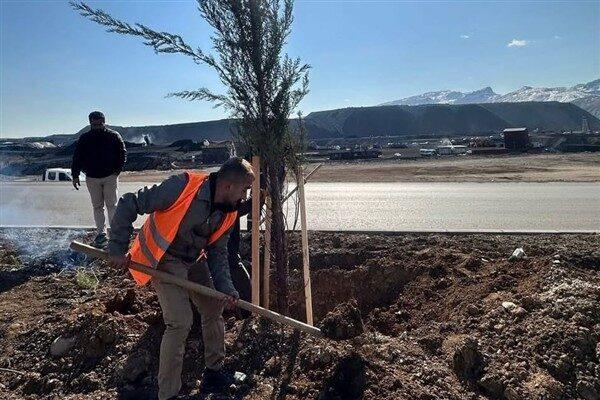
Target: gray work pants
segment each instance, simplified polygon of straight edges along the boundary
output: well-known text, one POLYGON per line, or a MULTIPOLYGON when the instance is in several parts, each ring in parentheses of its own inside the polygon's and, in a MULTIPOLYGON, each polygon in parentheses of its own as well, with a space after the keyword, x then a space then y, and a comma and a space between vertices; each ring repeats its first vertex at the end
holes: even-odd
POLYGON ((106 229, 104 209, 105 205, 107 210, 109 220, 109 224, 115 212, 118 196, 118 175, 112 175, 102 178, 96 178, 86 177, 86 185, 90 194, 92 204, 95 223, 98 233, 105 233, 106 229))
MULTIPOLYGON (((181 387, 181 375, 186 341, 193 322, 193 315, 190 300, 196 307, 201 316, 205 366, 216 371, 222 368, 225 355, 223 305, 221 301, 189 291, 176 285, 153 279, 152 283, 155 289, 161 307, 166 328, 161 342, 158 379, 159 393, 159 400, 165 400, 177 395, 181 387)), ((214 288, 207 264, 186 263, 166 253, 158 266, 159 270, 169 273, 181 278, 190 280, 208 287, 214 288)))

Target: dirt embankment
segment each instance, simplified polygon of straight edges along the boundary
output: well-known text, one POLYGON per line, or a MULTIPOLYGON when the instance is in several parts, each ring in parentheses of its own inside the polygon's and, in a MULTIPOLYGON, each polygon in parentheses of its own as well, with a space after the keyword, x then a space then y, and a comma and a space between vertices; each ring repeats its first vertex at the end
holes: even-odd
POLYGON ((379 160, 367 162, 329 163, 316 173, 313 180, 323 182, 491 182, 600 182, 600 153, 574 153, 572 154, 512 155, 481 157, 471 156, 432 158, 413 160, 379 160))
MULTIPOLYGON (((415 160, 403 160, 383 159, 345 162, 329 161, 310 179, 315 182, 492 182, 600 182, 600 153, 569 153, 565 154, 553 154, 445 157, 422 158, 415 160)), ((123 172, 120 176, 121 182, 159 182, 174 174, 181 173, 184 169, 170 169, 166 167, 160 170, 156 169, 123 172)), ((0 180, 38 180, 39 175, 14 177, 0 174, 0 180)), ((206 168, 211 171, 216 170, 219 166, 211 166, 206 168)), ((313 169, 315 165, 308 165, 307 172, 313 169)))
MULTIPOLYGON (((600 153, 573 153, 564 154, 511 155, 497 156, 474 156, 427 158, 415 160, 392 160, 388 159, 345 162, 327 162, 310 180, 316 182, 492 182, 600 182, 600 153)), ((142 172, 127 172, 120 176, 122 181, 134 181, 151 182, 160 181, 173 174, 181 171, 144 171, 142 172)), ((314 165, 306 167, 308 172, 313 169, 314 165)))
MULTIPOLYGON (((315 319, 348 340, 319 339, 300 335, 258 319, 227 319, 227 368, 247 373, 249 379, 224 398, 351 399, 598 399, 600 391, 600 235, 503 236, 499 235, 380 235, 317 233, 310 236, 315 319), (509 263, 508 258, 516 247, 523 247, 527 257, 509 263), (344 305, 325 317, 334 307, 353 299, 359 316, 352 305, 344 305)), ((20 249, 3 238, 0 251, 0 391, 15 399, 74 399, 147 398, 155 393, 158 350, 163 325, 156 297, 150 289, 134 287, 130 279, 98 263, 91 266, 101 282, 95 289, 70 271, 62 271, 55 259, 29 261, 20 249)), ((200 327, 196 320, 186 348, 183 391, 193 398, 203 398, 198 389, 203 366, 200 327)), ((291 237, 292 314, 300 319, 304 313, 298 236, 291 237)))

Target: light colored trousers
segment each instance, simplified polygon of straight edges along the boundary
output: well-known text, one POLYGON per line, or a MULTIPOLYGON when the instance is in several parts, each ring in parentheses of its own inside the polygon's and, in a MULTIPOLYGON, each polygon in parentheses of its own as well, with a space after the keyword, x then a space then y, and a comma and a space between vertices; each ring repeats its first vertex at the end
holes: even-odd
POLYGON ((98 233, 105 233, 106 229, 104 207, 106 205, 109 221, 111 221, 116 209, 118 196, 118 175, 111 175, 104 178, 96 178, 86 177, 86 185, 90 194, 93 210, 95 224, 98 231, 98 233))
MULTIPOLYGON (((161 307, 166 328, 161 341, 158 380, 159 392, 158 396, 159 400, 165 400, 177 395, 182 385, 181 380, 182 368, 186 341, 193 322, 193 315, 190 300, 196 307, 201 316, 202 335, 204 346, 204 361, 207 368, 218 370, 222 368, 225 355, 223 305, 221 301, 192 292, 172 284, 153 279, 152 283, 155 289, 161 307)), ((187 263, 166 253, 158 266, 159 270, 167 272, 181 278, 190 280, 208 287, 214 288, 212 280, 206 263, 187 263)))

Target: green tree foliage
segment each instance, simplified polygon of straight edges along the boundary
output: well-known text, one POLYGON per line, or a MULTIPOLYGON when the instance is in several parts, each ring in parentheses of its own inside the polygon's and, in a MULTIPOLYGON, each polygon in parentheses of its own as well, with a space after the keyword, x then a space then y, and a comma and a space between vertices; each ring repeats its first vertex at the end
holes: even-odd
POLYGON ((187 44, 181 36, 152 29, 142 24, 130 24, 116 19, 104 11, 92 8, 82 2, 70 2, 71 6, 83 16, 106 27, 108 32, 139 37, 157 53, 177 53, 190 57, 195 63, 209 66, 215 71, 226 88, 225 93, 216 93, 205 87, 171 93, 169 96, 190 100, 205 100, 226 108, 237 122, 236 136, 253 154, 261 157, 263 171, 272 201, 272 250, 276 273, 277 299, 278 310, 288 312, 288 260, 285 236, 285 223, 283 207, 283 195, 286 171, 298 171, 299 153, 303 140, 291 132, 303 129, 290 129, 290 117, 308 91, 308 75, 309 65, 303 63, 297 58, 291 58, 282 51, 291 32, 293 20, 293 0, 197 0, 199 13, 214 30, 212 40, 214 55, 187 44))

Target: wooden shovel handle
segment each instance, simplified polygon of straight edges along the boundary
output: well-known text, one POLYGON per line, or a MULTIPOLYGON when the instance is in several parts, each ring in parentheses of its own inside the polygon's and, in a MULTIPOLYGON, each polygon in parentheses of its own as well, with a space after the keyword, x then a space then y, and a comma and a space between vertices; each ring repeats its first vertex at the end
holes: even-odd
MULTIPOLYGON (((148 267, 131 261, 128 267, 130 268, 152 276, 163 281, 168 282, 212 298, 223 299, 225 294, 215 290, 188 280, 179 278, 171 274, 148 267)), ((236 301, 236 306, 268 319, 288 326, 306 333, 320 337, 322 336, 321 330, 312 326, 272 311, 250 303, 240 299, 236 301)), ((109 254, 105 251, 73 240, 70 246, 72 250, 86 254, 89 256, 105 260, 110 261, 109 254)))

